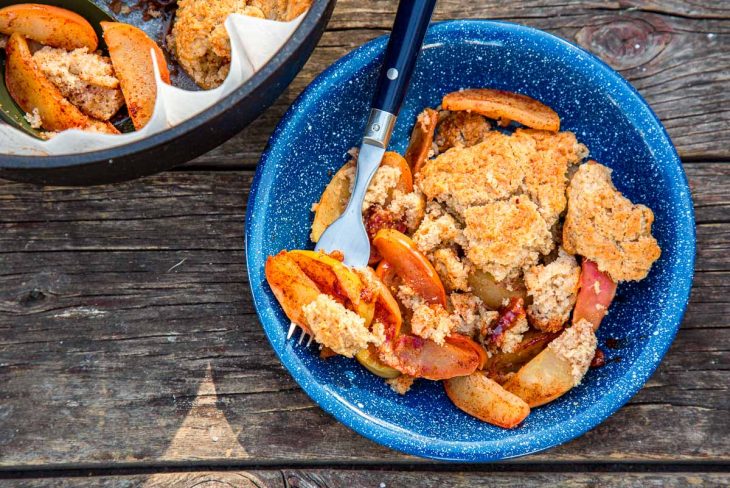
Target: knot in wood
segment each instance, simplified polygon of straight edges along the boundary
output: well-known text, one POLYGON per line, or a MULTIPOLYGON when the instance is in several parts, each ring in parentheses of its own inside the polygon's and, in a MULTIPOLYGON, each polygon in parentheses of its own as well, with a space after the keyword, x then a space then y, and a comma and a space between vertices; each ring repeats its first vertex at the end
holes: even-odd
POLYGON ((45 293, 41 290, 37 288, 33 288, 26 293, 21 296, 19 300, 20 304, 26 307, 32 306, 39 302, 44 300, 46 297, 45 293))
POLYGON ((635 68, 649 63, 665 49, 671 38, 671 34, 666 31, 661 31, 654 24, 642 19, 634 19, 618 18, 608 23, 583 27, 576 35, 576 41, 583 47, 589 50, 611 65, 614 69, 623 70, 635 68))

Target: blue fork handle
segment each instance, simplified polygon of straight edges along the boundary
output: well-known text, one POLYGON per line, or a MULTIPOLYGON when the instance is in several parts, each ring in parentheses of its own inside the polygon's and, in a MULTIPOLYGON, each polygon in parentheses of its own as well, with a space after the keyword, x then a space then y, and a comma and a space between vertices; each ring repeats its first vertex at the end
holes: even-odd
POLYGON ((404 98, 435 6, 437 0, 401 0, 399 5, 374 96, 372 108, 384 111, 397 116, 400 110, 404 98))

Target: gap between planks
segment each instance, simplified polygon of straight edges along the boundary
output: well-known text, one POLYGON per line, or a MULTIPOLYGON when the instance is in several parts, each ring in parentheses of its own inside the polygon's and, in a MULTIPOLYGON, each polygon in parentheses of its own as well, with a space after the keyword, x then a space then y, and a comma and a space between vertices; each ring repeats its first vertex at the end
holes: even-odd
POLYGON ((493 463, 470 464, 460 463, 432 462, 428 464, 402 461, 352 463, 312 462, 292 463, 232 462, 189 461, 152 463, 148 465, 116 463, 112 466, 82 465, 70 467, 60 467, 52 465, 28 466, 22 469, 0 468, 0 479, 95 477, 112 476, 147 475, 161 472, 168 473, 184 473, 205 471, 274 470, 319 470, 376 471, 392 472, 399 471, 448 473, 453 472, 489 473, 504 472, 547 473, 678 473, 682 472, 701 473, 730 473, 730 463, 715 461, 631 462, 578 462, 558 460, 551 462, 536 463, 528 461, 530 457, 493 463))

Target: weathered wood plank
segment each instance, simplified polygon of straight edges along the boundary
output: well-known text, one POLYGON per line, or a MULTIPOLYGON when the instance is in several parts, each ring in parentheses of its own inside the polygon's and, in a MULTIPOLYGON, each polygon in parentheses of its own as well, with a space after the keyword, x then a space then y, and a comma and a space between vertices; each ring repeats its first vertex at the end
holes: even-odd
MULTIPOLYGON (((386 450, 356 435, 319 410, 296 385, 273 354, 254 314, 246 279, 243 240, 245 201, 251 178, 250 172, 180 171, 112 187, 78 189, 38 188, 8 182, 0 184, 0 387, 0 468, 99 466, 121 463, 136 465, 226 462, 375 462, 412 463, 421 461, 386 450)), ((700 248, 694 292, 682 331, 657 373, 631 403, 594 431, 566 445, 518 462, 730 460, 727 406, 730 365, 729 282, 730 223, 725 218, 730 202, 730 176, 726 164, 694 163, 686 166, 696 199, 700 248)))
POLYGON ((383 488, 416 486, 426 488, 436 487, 471 488, 477 486, 496 486, 508 488, 517 488, 537 486, 559 486, 569 488, 608 486, 619 488, 678 487, 689 486, 704 488, 727 486, 730 480, 727 474, 706 472, 650 473, 616 472, 612 473, 543 473, 521 472, 433 472, 329 470, 257 470, 246 472, 214 472, 168 473, 137 475, 8 480, 3 483, 9 488, 73 488, 97 487, 102 488, 182 488, 227 486, 239 488, 280 488, 378 487, 383 488))
MULTIPOLYGON (((730 78, 730 8, 728 2, 652 1, 613 1, 593 2, 570 0, 557 5, 548 1, 521 2, 442 0, 438 4, 434 19, 486 18, 516 22, 546 30, 578 44, 596 54, 630 80, 646 99, 666 126, 681 156, 687 158, 730 159, 730 92, 724 88, 730 78)), ((294 99, 316 75, 346 53, 365 42, 389 32, 397 3, 387 0, 364 2, 356 0, 339 0, 328 30, 306 66, 273 107, 235 138, 192 163, 216 166, 250 167, 256 163, 274 127, 294 99)))

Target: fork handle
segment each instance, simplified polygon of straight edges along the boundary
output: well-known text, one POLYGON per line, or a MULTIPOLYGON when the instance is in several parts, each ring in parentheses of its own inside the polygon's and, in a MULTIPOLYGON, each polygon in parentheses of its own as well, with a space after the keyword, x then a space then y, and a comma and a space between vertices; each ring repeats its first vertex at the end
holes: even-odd
POLYGON ((392 31, 390 36, 371 108, 397 116, 400 110, 406 92, 435 6, 436 0, 400 0, 392 31))

